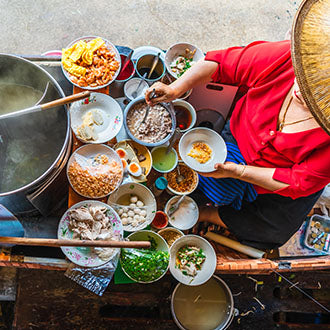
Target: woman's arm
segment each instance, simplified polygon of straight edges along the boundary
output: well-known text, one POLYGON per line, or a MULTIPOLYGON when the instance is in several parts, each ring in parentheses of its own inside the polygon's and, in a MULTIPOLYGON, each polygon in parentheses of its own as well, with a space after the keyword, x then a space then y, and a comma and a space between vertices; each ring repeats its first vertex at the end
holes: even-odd
POLYGON ((200 175, 208 177, 219 178, 233 178, 248 182, 252 184, 257 185, 267 190, 274 191, 288 187, 289 185, 283 182, 279 181, 273 179, 273 175, 275 171, 275 168, 268 168, 237 164, 231 162, 227 162, 224 164, 216 164, 215 166, 216 170, 214 172, 206 173, 199 173, 200 175))
POLYGON ((179 78, 170 85, 166 85, 162 83, 158 82, 153 85, 147 90, 146 95, 146 100, 148 104, 154 104, 160 102, 169 102, 179 97, 185 93, 185 92, 199 84, 210 82, 213 74, 216 70, 218 66, 217 62, 207 61, 203 59, 195 64, 188 70, 179 78), (150 99, 150 94, 153 89, 155 89, 157 97, 151 100, 150 99))

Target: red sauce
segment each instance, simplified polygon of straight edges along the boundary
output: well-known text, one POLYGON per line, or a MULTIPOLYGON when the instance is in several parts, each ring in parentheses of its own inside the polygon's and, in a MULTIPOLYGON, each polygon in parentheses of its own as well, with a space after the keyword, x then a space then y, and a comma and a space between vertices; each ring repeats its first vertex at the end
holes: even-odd
POLYGON ((161 229, 167 226, 168 222, 168 218, 166 214, 165 213, 161 211, 157 211, 154 220, 152 222, 153 227, 158 228, 156 229, 161 229))
MULTIPOLYGON (((121 70, 118 76, 117 76, 116 80, 125 80, 131 76, 132 76, 135 70, 134 67, 133 62, 130 60, 128 64, 126 66, 124 71, 121 70)), ((126 56, 122 54, 121 55, 121 60, 122 64, 123 64, 126 58, 126 56)))

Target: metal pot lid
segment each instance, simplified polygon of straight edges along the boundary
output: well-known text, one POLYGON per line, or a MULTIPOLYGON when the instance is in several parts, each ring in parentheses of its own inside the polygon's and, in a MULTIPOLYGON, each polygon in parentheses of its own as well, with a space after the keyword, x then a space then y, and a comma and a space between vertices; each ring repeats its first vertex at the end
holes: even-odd
MULTIPOLYGON (((58 166, 66 150, 69 138, 69 115, 65 107, 61 106, 55 108, 22 116, 2 119, 0 121, 0 196, 11 194, 24 189, 36 186, 58 166)), ((11 112, 35 105, 40 99, 48 82, 49 86, 42 103, 64 96, 63 92, 55 80, 44 70, 38 66, 28 61, 18 57, 4 54, 0 54, 0 114, 11 112)))

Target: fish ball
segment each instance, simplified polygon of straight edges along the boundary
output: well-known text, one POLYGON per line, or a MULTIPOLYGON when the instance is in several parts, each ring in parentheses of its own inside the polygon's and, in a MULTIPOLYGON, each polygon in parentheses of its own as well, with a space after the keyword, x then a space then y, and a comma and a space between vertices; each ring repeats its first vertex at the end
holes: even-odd
POLYGON ((129 217, 134 217, 134 213, 135 214, 131 209, 130 211, 127 212, 129 213, 127 213, 129 217))
POLYGON ((140 217, 140 215, 136 214, 135 214, 133 218, 135 220, 139 221, 140 217))
POLYGON ((124 212, 122 208, 119 208, 118 213, 120 215, 122 215, 124 212))
POLYGON ((135 208, 134 211, 135 214, 141 214, 141 209, 139 208, 135 208))
POLYGON ((131 203, 136 203, 138 201, 138 197, 134 195, 134 196, 131 197, 130 200, 131 203))
POLYGON ((131 217, 127 217, 129 223, 130 221, 130 224, 133 220, 133 218, 131 217))
POLYGON ((137 205, 135 203, 131 203, 129 206, 132 208, 136 208, 137 205))
POLYGON ((125 212, 121 214, 122 219, 123 218, 127 218, 128 216, 129 215, 125 212))
POLYGON ((145 210, 141 210, 140 215, 144 217, 147 215, 147 211, 145 210))
POLYGON ((138 221, 134 220, 132 223, 133 228, 134 227, 138 226, 139 222, 138 224, 138 221))
POLYGON ((121 220, 123 225, 127 225, 128 223, 128 219, 126 218, 122 218, 121 220))
POLYGON ((137 201, 136 206, 139 207, 143 207, 144 205, 145 204, 141 201, 137 201))

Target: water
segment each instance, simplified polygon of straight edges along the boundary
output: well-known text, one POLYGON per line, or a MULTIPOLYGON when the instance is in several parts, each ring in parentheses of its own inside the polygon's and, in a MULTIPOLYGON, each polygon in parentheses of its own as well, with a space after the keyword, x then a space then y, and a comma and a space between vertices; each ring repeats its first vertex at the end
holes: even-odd
POLYGON ((10 84, 6 84, 0 83, 0 115, 27 108, 32 106, 36 104, 40 99, 42 95, 42 92, 34 89, 31 87, 22 85, 10 84))
MULTIPOLYGON (((65 117, 65 113, 57 110, 46 110, 48 113, 39 112, 8 119, 0 119, 0 193, 8 192, 22 187, 40 177, 50 166, 55 160, 59 152, 65 137, 66 128, 61 119, 65 117)), ((33 106, 40 100, 43 92, 27 86, 1 83, 0 86, 0 114, 8 113, 33 106)))

